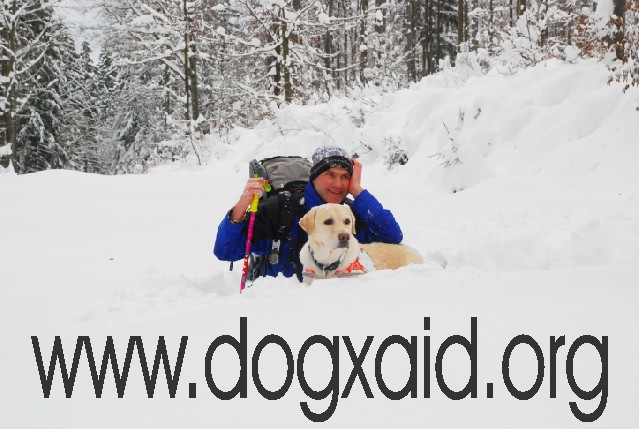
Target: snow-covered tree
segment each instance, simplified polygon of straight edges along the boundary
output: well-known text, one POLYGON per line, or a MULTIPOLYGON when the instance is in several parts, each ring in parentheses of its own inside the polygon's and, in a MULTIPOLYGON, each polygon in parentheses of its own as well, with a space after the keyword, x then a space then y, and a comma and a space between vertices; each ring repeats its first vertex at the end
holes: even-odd
POLYGON ((612 16, 608 27, 610 31, 612 43, 610 45, 609 55, 606 56, 606 61, 611 72, 610 78, 610 82, 617 82, 622 83, 624 92, 632 87, 639 87, 639 1, 634 0, 623 1, 619 0, 614 3, 613 17, 612 16))
POLYGON ((2 23, 3 77, 0 83, 2 87, 1 103, 3 110, 2 132, 4 141, 12 145, 12 162, 17 173, 24 173, 53 168, 61 168, 67 165, 67 154, 65 144, 59 140, 60 123, 64 99, 63 90, 66 78, 62 70, 62 52, 68 48, 63 45, 67 36, 65 26, 53 17, 53 1, 10 1, 2 4, 2 23))
MULTIPOLYGON (((235 126, 251 126, 277 112, 276 106, 285 103, 319 103, 333 96, 369 91, 378 93, 402 88, 453 63, 460 78, 484 73, 497 64, 500 71, 517 70, 554 56, 571 62, 579 55, 607 55, 612 73, 611 79, 637 86, 637 0, 599 0, 598 13, 603 14, 601 5, 607 3, 610 11, 596 28, 591 0, 197 0, 99 0, 105 21, 101 58, 94 66, 88 44, 77 54, 70 37, 46 12, 55 0, 5 0, 1 9, 0 147, 10 142, 18 171, 26 171, 25 162, 37 169, 62 167, 114 173, 143 171, 158 163, 187 158, 203 159, 202 135, 211 131, 220 132, 235 126), (620 5, 626 5, 619 20, 620 5)), ((387 153, 403 148, 401 140, 387 139, 387 153)), ((0 164, 6 165, 9 150, 4 148, 0 164)))
POLYGON ((53 42, 63 26, 53 19, 53 5, 56 1, 32 0, 7 0, 0 5, 0 60, 1 64, 0 85, 0 146, 9 145, 12 149, 12 161, 16 171, 22 173, 47 168, 63 167, 67 159, 64 150, 55 139, 58 126, 60 95, 59 53, 53 42))
POLYGON ((170 139, 176 130, 191 139, 197 123, 201 120, 198 68, 199 52, 196 43, 201 4, 179 0, 104 0, 101 4, 110 32, 105 45, 109 52, 110 71, 102 86, 110 86, 109 80, 113 79, 113 71, 117 73, 117 86, 108 90, 107 124, 100 132, 99 140, 102 147, 112 146, 112 172, 137 171, 145 168, 156 152, 159 144, 170 139))
POLYGON ((340 23, 333 24, 321 3, 315 1, 309 2, 291 1, 255 2, 242 0, 233 2, 219 13, 225 15, 224 25, 213 29, 219 38, 223 39, 224 51, 220 53, 233 62, 246 65, 243 70, 249 73, 244 82, 240 81, 233 82, 238 88, 255 97, 277 100, 289 103, 295 99, 308 100, 310 94, 325 89, 323 84, 331 71, 330 64, 330 49, 321 45, 321 40, 326 38, 326 31, 338 30, 340 23))
POLYGON ((91 58, 91 49, 87 40, 83 43, 80 53, 76 53, 74 47, 74 41, 69 38, 62 53, 62 70, 66 81, 63 94, 63 116, 61 123, 59 140, 68 148, 69 167, 75 169, 87 172, 105 172, 101 164, 97 139, 97 132, 99 125, 100 108, 99 104, 103 94, 99 89, 98 71, 91 58))

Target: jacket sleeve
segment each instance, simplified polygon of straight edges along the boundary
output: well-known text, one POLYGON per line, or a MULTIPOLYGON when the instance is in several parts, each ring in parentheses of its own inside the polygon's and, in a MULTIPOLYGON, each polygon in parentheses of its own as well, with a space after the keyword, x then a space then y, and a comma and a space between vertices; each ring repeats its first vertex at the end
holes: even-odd
MULTIPOLYGON (((214 246, 214 254, 219 260, 226 261, 234 261, 243 259, 245 255, 246 247, 248 224, 248 218, 243 222, 236 224, 230 221, 230 210, 224 217, 219 226, 214 246)), ((266 254, 270 249, 270 241, 272 238, 272 230, 273 204, 269 202, 258 206, 258 210, 255 221, 252 241, 251 246, 251 252, 258 254, 266 254)))
POLYGON ((381 242, 393 244, 399 244, 403 239, 403 234, 400 227, 392 214, 389 210, 384 209, 380 202, 371 194, 366 189, 351 203, 351 209, 364 221, 365 226, 361 231, 357 231, 355 235, 358 241, 362 243, 381 242))
POLYGON ((219 260, 226 261, 235 261, 243 258, 246 245, 246 235, 244 232, 247 222, 243 222, 236 224, 230 221, 229 214, 228 212, 224 217, 218 228, 218 230, 214 246, 214 254, 219 260))

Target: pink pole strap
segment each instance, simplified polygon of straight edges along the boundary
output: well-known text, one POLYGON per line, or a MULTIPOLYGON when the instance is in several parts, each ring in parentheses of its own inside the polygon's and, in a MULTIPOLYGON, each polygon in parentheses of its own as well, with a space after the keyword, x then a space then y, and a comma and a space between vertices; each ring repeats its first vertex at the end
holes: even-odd
POLYGON ((240 286, 240 293, 242 293, 246 286, 246 281, 248 270, 248 266, 251 244, 252 239, 253 235, 254 226, 256 213, 251 211, 249 222, 248 229, 246 246, 245 255, 240 286))

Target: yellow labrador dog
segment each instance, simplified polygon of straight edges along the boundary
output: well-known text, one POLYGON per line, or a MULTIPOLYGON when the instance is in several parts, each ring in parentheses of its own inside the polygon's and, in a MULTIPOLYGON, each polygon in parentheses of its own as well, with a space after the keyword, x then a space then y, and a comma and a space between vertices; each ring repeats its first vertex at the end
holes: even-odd
POLYGON ((303 275, 306 283, 310 283, 316 278, 347 277, 381 269, 396 269, 412 263, 418 264, 423 263, 423 258, 416 250, 404 245, 380 243, 360 244, 355 238, 355 218, 349 206, 338 204, 325 204, 312 208, 299 222, 301 228, 307 232, 309 239, 300 252, 300 260, 303 266, 303 275))

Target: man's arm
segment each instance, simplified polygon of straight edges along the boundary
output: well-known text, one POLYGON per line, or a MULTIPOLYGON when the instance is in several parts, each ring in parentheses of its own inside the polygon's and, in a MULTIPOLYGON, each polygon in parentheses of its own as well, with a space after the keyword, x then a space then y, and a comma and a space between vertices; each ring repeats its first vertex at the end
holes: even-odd
POLYGON ((217 258, 224 261, 233 261, 242 259, 245 255, 247 235, 246 231, 247 227, 247 210, 252 201, 255 196, 261 197, 264 192, 264 179, 258 178, 249 178, 236 204, 226 215, 218 227, 218 231, 214 247, 214 253, 217 258))
MULTIPOLYGON (((224 261, 235 261, 244 258, 246 247, 248 224, 248 217, 235 223, 231 218, 233 215, 233 208, 225 216, 219 226, 214 248, 214 253, 217 258, 224 261)), ((256 215, 251 246, 251 252, 259 254, 266 254, 270 249, 270 241, 273 236, 273 222, 277 221, 277 198, 272 197, 260 202, 256 215)))
POLYGON ((214 246, 214 254, 219 260, 226 261, 235 261, 243 258, 245 250, 246 244, 245 222, 236 223, 232 222, 229 216, 232 215, 232 210, 225 215, 219 226, 214 246))
POLYGON ((366 226, 363 230, 356 232, 355 237, 362 243, 381 242, 393 244, 399 244, 403 239, 403 234, 400 227, 392 214, 389 210, 384 209, 380 202, 371 194, 367 190, 363 190, 354 200, 350 208, 363 220, 366 226))
POLYGON ((379 201, 371 194, 361 187, 362 165, 356 158, 352 158, 353 170, 349 186, 349 193, 355 198, 350 208, 365 222, 365 228, 355 234, 355 237, 362 243, 381 242, 395 244, 399 244, 403 238, 403 234, 393 215, 389 210, 385 210, 379 201))

